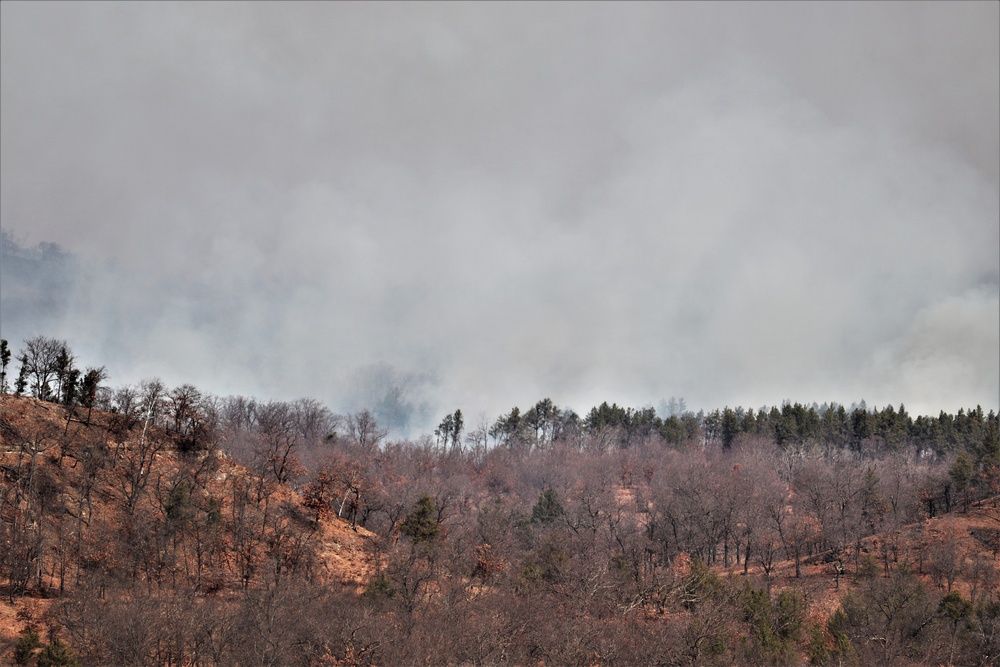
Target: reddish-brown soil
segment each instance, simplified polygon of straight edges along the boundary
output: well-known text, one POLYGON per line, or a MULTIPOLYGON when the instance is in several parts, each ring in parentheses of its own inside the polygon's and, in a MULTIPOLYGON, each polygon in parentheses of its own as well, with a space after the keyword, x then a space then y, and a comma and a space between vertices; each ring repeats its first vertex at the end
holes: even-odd
MULTIPOLYGON (((863 550, 882 567, 881 544, 891 538, 896 546, 893 568, 900 561, 906 561, 932 586, 944 585, 933 579, 924 567, 924 560, 935 546, 944 543, 955 544, 966 567, 977 558, 998 562, 997 537, 1000 533, 1000 498, 994 497, 972 506, 966 511, 957 511, 904 527, 892 535, 877 535, 864 540, 863 550)), ((94 413, 90 427, 76 422, 67 422, 65 409, 33 399, 4 396, 0 398, 0 467, 18 458, 17 433, 27 433, 42 426, 57 432, 81 432, 85 429, 106 430, 110 415, 94 413)), ((369 578, 372 568, 366 545, 367 532, 363 529, 354 530, 347 522, 335 518, 323 522, 318 534, 318 551, 325 581, 351 586, 360 592, 369 578)), ((771 577, 772 592, 794 587, 805 595, 813 620, 823 621, 835 611, 842 597, 853 585, 854 562, 848 562, 838 584, 833 567, 820 556, 802 560, 801 577, 796 577, 794 564, 791 560, 779 563, 771 577)), ((0 656, 8 656, 20 633, 29 625, 35 625, 46 642, 45 612, 55 599, 37 593, 32 596, 15 598, 12 603, 5 595, 0 601, 0 656)), ((220 483, 228 476, 245 470, 233 461, 223 458, 216 475, 220 483)), ((283 486, 276 491, 277 500, 301 505, 301 498, 295 490, 283 486)), ((74 461, 70 450, 59 464, 47 455, 44 465, 71 470, 74 461)), ((167 468, 178 464, 174 453, 160 454, 157 465, 167 468)), ((741 577, 742 566, 717 569, 724 576, 741 577)), ((954 586, 968 596, 969 581, 960 578, 954 586)), ((101 510, 100 504, 113 497, 112 493, 99 494, 95 514, 101 510)), ((752 567, 749 574, 760 582, 761 572, 752 567)), ((623 489, 621 497, 626 499, 629 492, 623 489)), ((994 580, 985 586, 997 586, 994 580)))
MULTIPOLYGON (((946 585, 934 580, 928 572, 925 561, 930 550, 939 543, 946 541, 956 545, 966 571, 974 558, 979 557, 990 560, 995 564, 1000 564, 997 554, 979 535, 996 534, 1000 527, 1000 498, 991 498, 971 506, 967 512, 957 511, 906 526, 899 531, 894 541, 898 545, 897 560, 890 559, 890 569, 904 561, 932 587, 946 585)), ((810 614, 815 620, 826 619, 838 608, 842 596, 854 586, 854 563, 852 558, 846 563, 838 584, 833 564, 823 562, 822 556, 802 560, 800 571, 802 576, 796 578, 794 562, 790 560, 779 563, 772 574, 772 591, 776 592, 788 588, 795 588, 804 594, 810 609, 810 614)), ((880 545, 887 535, 876 535, 863 540, 863 553, 874 559, 879 568, 885 567, 880 555, 880 545)), ((952 587, 968 597, 970 592, 967 579, 961 576, 952 587)), ((719 570, 738 576, 742 573, 742 566, 719 570)), ((759 568, 750 567, 750 574, 760 577, 759 568)))
MULTIPOLYGON (((80 409, 81 421, 67 420, 67 412, 62 407, 30 398, 5 395, 0 397, 0 484, 7 484, 2 472, 14 466, 21 456, 20 445, 26 435, 44 431, 54 440, 64 440, 98 433, 107 434, 110 415, 94 411, 89 425, 81 423, 86 413, 80 409)), ((360 591, 369 578, 371 567, 365 540, 371 535, 363 528, 353 529, 349 523, 335 517, 329 520, 323 520, 315 537, 321 570, 319 576, 326 582, 347 585, 360 591)), ((0 665, 10 656, 14 644, 27 626, 32 625, 39 631, 43 642, 47 642, 46 612, 55 600, 57 590, 34 591, 28 596, 10 599, 5 586, 0 585, 0 665)), ((61 462, 52 449, 37 457, 40 466, 46 466, 56 479, 77 466, 72 447, 66 447, 61 462)), ((213 477, 221 489, 228 477, 246 473, 246 468, 223 456, 213 477)), ((179 457, 171 450, 156 455, 155 470, 165 474, 179 467, 179 457)), ((289 487, 278 487, 271 498, 273 502, 302 506, 300 493, 289 487)), ((108 505, 115 502, 115 492, 99 488, 94 493, 94 517, 109 509, 108 505)), ((56 585, 45 578, 45 584, 56 585)))

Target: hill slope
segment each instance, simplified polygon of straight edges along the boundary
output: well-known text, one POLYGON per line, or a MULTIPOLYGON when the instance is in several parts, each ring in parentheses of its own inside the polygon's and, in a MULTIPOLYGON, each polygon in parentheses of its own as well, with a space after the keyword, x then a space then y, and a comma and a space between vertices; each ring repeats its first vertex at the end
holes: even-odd
POLYGON ((18 636, 29 623, 43 631, 52 619, 46 615, 58 598, 97 587, 102 595, 120 588, 140 589, 156 595, 183 594, 222 599, 256 588, 273 589, 290 579, 301 579, 318 586, 342 586, 354 594, 369 578, 371 567, 365 544, 368 532, 337 518, 319 517, 305 506, 299 492, 240 465, 213 447, 190 453, 179 452, 177 438, 161 429, 141 422, 130 423, 118 415, 63 407, 31 398, 0 395, 0 520, 3 532, 2 577, 4 598, 0 605, 0 656, 7 656, 18 636))

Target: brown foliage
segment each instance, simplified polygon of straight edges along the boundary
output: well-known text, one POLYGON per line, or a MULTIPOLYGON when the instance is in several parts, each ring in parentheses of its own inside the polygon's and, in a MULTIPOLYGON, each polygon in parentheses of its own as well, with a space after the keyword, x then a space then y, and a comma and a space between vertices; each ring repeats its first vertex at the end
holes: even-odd
MULTIPOLYGON (((932 665, 984 654, 994 660, 997 510, 989 501, 949 515, 938 488, 948 469, 895 454, 869 460, 844 452, 777 447, 764 437, 738 438, 730 450, 693 444, 681 453, 653 434, 601 440, 601 432, 524 447, 444 451, 416 443, 379 443, 384 436, 367 414, 346 422, 347 436, 326 437, 335 420, 317 405, 211 401, 185 388, 170 392, 149 382, 135 392, 132 422, 95 411, 92 423, 67 425, 64 412, 32 398, 0 398, 0 535, 11 548, 0 553, 8 600, 22 605, 27 595, 50 596, 48 614, 35 614, 75 648, 85 664, 187 665, 552 664, 801 664, 810 650, 849 663, 868 659, 932 665), (188 450, 183 443, 201 422, 210 426, 199 442, 222 444, 188 450), (972 613, 951 597, 951 618, 936 610, 948 589, 970 602, 972 613), (867 613, 898 593, 911 596, 879 616, 867 613), (295 469, 299 453, 311 468, 295 469), (845 619, 827 625, 839 607, 845 619), (814 642, 797 629, 813 627, 814 642)), ((5 639, 10 647, 25 622, 20 623, 5 639)))

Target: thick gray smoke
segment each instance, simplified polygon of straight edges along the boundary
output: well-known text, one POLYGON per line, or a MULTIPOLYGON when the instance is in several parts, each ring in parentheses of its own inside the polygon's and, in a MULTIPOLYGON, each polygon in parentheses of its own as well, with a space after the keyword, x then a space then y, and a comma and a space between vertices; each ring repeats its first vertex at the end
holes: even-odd
POLYGON ((691 408, 775 404, 783 399, 904 404, 915 413, 1000 404, 1000 7, 995 3, 672 4, 148 3, 4 3, 2 7, 2 223, 20 249, 4 253, 0 332, 17 347, 23 337, 38 334, 67 338, 85 362, 107 364, 116 383, 157 375, 169 383, 191 382, 208 391, 280 398, 314 396, 342 410, 370 403, 401 431, 432 424, 447 411, 494 414, 547 397, 580 410, 606 399, 635 406, 683 395, 691 408), (31 277, 40 242, 58 242, 76 260, 58 279, 31 277))

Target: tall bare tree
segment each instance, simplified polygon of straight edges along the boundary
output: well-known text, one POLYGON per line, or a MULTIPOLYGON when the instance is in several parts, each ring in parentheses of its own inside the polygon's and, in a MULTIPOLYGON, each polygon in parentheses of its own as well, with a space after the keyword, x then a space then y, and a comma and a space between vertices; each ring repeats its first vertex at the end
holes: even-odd
POLYGON ((25 341, 25 345, 17 356, 18 360, 22 367, 21 371, 29 384, 32 395, 37 398, 44 400, 51 400, 54 396, 58 396, 58 389, 52 386, 58 379, 60 368, 60 355, 70 356, 66 342, 43 336, 37 336, 25 341))
POLYGON ((377 448, 379 444, 387 435, 387 431, 379 426, 373 413, 366 409, 348 416, 346 422, 348 434, 363 450, 367 451, 377 448))

